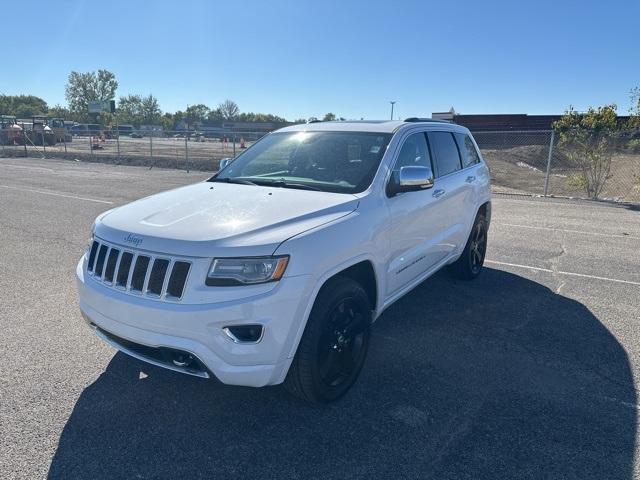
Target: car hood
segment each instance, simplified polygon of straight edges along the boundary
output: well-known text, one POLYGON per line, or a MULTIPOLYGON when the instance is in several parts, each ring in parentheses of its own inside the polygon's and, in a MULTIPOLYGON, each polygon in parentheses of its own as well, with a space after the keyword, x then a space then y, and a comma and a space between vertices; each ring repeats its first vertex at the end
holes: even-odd
POLYGON ((354 211, 358 205, 358 199, 353 195, 259 186, 207 182, 203 182, 150 196, 112 210, 100 217, 95 226, 95 234, 102 239, 121 245, 144 250, 184 256, 239 255, 271 255, 280 243, 293 236, 337 219, 354 211), (219 253, 220 248, 228 252, 219 253))

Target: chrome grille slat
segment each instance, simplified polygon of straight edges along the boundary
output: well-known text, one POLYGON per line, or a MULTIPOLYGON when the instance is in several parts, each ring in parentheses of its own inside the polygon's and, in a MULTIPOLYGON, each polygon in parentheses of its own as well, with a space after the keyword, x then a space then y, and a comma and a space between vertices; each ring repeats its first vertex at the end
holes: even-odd
POLYGON ((100 276, 102 281, 105 282, 105 275, 107 267, 107 263, 110 253, 112 249, 109 245, 108 247, 104 258, 104 261, 102 267, 101 275, 100 276))
POLYGON ((162 287, 160 296, 163 300, 166 296, 168 284, 168 283, 176 260, 170 259, 166 271, 162 287))
POLYGON ((117 282, 119 273, 121 260, 124 252, 123 250, 120 250, 118 256, 117 260, 116 258, 116 263, 114 271, 112 284, 117 287, 117 282))
POLYGON ((155 257, 149 255, 149 259, 147 263, 145 274, 144 281, 142 289, 142 294, 145 295, 148 293, 148 285, 152 268, 155 261, 155 257))
POLYGON ((129 270, 129 274, 127 280, 126 289, 127 293, 131 291, 131 286, 133 274, 133 272, 135 265, 136 264, 138 255, 134 252, 131 264, 129 270))
POLYGON ((88 253, 87 266, 88 276, 107 287, 116 289, 124 293, 162 301, 174 302, 182 300, 192 265, 191 261, 179 257, 159 256, 143 251, 138 251, 117 245, 113 245, 98 239, 94 239, 88 253), (134 273, 136 273, 136 284, 140 285, 142 279, 142 290, 133 289, 134 273), (136 272, 136 267, 140 259, 142 263, 136 272), (121 277, 126 275, 126 284, 125 279, 121 277), (109 273, 109 279, 105 278, 109 273))

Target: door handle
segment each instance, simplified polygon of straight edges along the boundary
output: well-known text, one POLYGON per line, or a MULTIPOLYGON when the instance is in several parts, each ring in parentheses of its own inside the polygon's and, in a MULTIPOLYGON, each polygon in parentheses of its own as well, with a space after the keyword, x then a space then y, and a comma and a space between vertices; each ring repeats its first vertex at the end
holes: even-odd
POLYGON ((472 175, 471 175, 467 177, 465 181, 468 183, 471 183, 475 181, 476 179, 476 177, 472 175))
POLYGON ((434 191, 432 195, 433 197, 438 198, 443 195, 445 194, 445 190, 442 189, 438 189, 434 191))

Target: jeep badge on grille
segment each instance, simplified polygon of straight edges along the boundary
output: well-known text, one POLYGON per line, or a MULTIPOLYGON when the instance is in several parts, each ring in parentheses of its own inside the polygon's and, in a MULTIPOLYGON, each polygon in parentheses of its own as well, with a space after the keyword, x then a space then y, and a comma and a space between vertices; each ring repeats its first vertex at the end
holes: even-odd
POLYGON ((132 244, 136 246, 136 247, 140 245, 143 241, 143 239, 132 234, 128 234, 124 239, 124 241, 132 244))

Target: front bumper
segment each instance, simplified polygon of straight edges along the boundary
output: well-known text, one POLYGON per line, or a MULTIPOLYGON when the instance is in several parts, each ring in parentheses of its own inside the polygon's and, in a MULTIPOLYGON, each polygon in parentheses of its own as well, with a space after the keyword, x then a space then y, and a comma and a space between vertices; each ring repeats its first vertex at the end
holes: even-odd
POLYGON ((220 302, 195 304, 164 302, 126 294, 100 284, 85 274, 84 262, 81 258, 76 270, 80 307, 83 316, 101 338, 125 353, 166 368, 203 377, 214 376, 223 383, 256 387, 281 383, 286 375, 307 314, 307 300, 310 296, 311 282, 309 276, 285 277, 271 290, 246 298, 220 302), (251 344, 236 344, 221 330, 227 325, 257 324, 264 325, 264 333, 260 342, 251 344), (153 349, 158 352, 178 350, 194 356, 204 367, 189 371, 152 356, 153 349))

